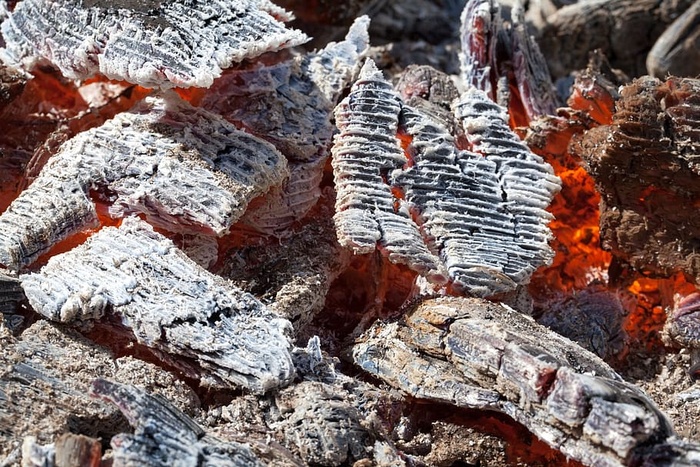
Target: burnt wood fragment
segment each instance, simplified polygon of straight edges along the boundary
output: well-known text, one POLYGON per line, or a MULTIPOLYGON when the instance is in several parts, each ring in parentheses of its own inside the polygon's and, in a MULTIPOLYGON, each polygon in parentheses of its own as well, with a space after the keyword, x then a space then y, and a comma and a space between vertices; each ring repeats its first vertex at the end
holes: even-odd
POLYGON ((92 382, 91 395, 112 403, 125 415, 134 429, 134 434, 121 433, 111 439, 114 467, 144 465, 163 467, 174 465, 197 465, 242 467, 263 465, 247 445, 230 442, 224 442, 206 435, 204 430, 190 418, 168 402, 165 398, 151 395, 139 388, 110 381, 100 378, 92 382))
POLYGON ((4 59, 9 63, 18 63, 30 68, 45 59, 58 67, 64 75, 72 79, 85 79, 99 73, 113 79, 124 80, 147 87, 209 87, 222 70, 242 60, 305 42, 308 38, 299 31, 286 29, 281 21, 290 20, 289 14, 268 0, 218 1, 160 1, 148 2, 85 0, 30 0, 19 3, 2 25, 2 33, 5 40, 4 59))
POLYGON ((126 218, 120 228, 108 227, 91 236, 85 243, 66 253, 52 257, 40 271, 20 276, 29 303, 37 312, 50 319, 68 323, 89 322, 114 313, 134 335, 138 342, 166 353, 195 361, 204 371, 203 383, 240 386, 255 392, 261 392, 288 383, 294 374, 287 334, 291 327, 290 323, 272 312, 251 295, 243 292, 227 281, 204 270, 190 259, 170 241, 137 218, 126 218))
MULTIPOLYGON (((423 302, 410 311, 402 321, 390 323, 377 323, 353 346, 353 357, 357 365, 396 388, 416 397, 467 407, 503 412, 524 425, 542 440, 571 457, 588 465, 622 466, 636 458, 648 459, 650 448, 676 442, 670 424, 643 392, 635 386, 625 382, 601 360, 572 342, 537 324, 531 319, 504 306, 478 299, 442 298, 423 302)), ((691 444, 670 456, 680 462, 697 454, 698 445, 691 444)))
POLYGON ((697 248, 700 235, 700 219, 696 214, 700 190, 700 81, 694 79, 672 78, 665 82, 649 77, 641 77, 621 90, 612 124, 592 129, 573 148, 583 158, 601 193, 601 239, 604 247, 609 250, 618 258, 647 273, 669 276, 681 270, 696 283, 700 283, 700 255, 697 248))
POLYGON ((71 235, 98 225, 97 211, 91 195, 109 205, 109 215, 118 218, 132 212, 143 212, 154 225, 181 232, 203 231, 218 235, 224 235, 244 212, 249 201, 282 181, 287 174, 286 160, 272 145, 235 127, 218 116, 189 105, 172 92, 162 96, 149 98, 129 112, 121 113, 101 126, 81 133, 62 145, 34 182, 20 195, 0 217, 0 264, 15 270, 30 264, 59 241, 71 235))
POLYGON ((686 77, 697 77, 700 72, 700 3, 695 2, 670 25, 658 39, 647 55, 646 68, 649 74, 658 78, 663 79, 670 75, 686 77))

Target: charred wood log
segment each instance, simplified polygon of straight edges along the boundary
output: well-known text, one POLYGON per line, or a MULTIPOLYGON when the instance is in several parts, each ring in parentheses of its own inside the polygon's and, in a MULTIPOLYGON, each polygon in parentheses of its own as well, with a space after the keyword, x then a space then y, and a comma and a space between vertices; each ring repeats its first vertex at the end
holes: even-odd
POLYGON ((66 253, 53 257, 39 272, 22 275, 20 279, 30 304, 37 312, 50 319, 68 323, 88 322, 113 313, 134 335, 138 342, 169 354, 192 359, 205 370, 204 382, 241 386, 255 392, 261 392, 288 383, 294 374, 287 334, 291 327, 290 323, 274 314, 252 296, 239 290, 229 282, 204 270, 191 260, 170 241, 136 218, 124 219, 120 228, 108 227, 93 235, 85 243, 66 253))
POLYGON ((3 58, 9 63, 19 63, 31 69, 38 61, 47 60, 59 68, 64 75, 72 79, 85 79, 99 73, 113 79, 123 80, 148 87, 209 87, 224 69, 244 59, 305 42, 307 37, 298 31, 286 29, 281 21, 291 19, 287 12, 267 0, 203 2, 164 2, 157 0, 143 3, 126 1, 108 2, 97 0, 28 0, 20 3, 3 23, 2 32, 6 45, 3 58))
POLYGON ((570 341, 538 325, 531 319, 503 306, 477 299, 445 298, 425 301, 414 308, 399 322, 375 324, 353 347, 353 357, 356 364, 371 374, 415 397, 450 403, 458 406, 500 411, 522 423, 540 438, 569 456, 589 465, 624 465, 635 460, 649 461, 656 451, 667 453, 667 460, 682 463, 697 456, 698 446, 691 444, 671 454, 665 447, 676 443, 670 424, 643 392, 624 381, 602 361, 570 341))
POLYGON ((601 238, 604 246, 616 256, 641 271, 668 276, 680 270, 700 284, 700 257, 697 251, 697 240, 700 236, 700 220, 677 206, 685 206, 692 210, 699 198, 700 155, 700 81, 691 79, 671 78, 665 83, 651 77, 644 77, 623 88, 611 125, 596 128, 587 132, 575 149, 583 158, 601 193, 601 238))
POLYGON ((647 56, 646 67, 649 74, 658 78, 663 79, 670 75, 689 77, 696 77, 700 72, 700 26, 700 4, 696 1, 680 16, 670 25, 658 39, 647 56))

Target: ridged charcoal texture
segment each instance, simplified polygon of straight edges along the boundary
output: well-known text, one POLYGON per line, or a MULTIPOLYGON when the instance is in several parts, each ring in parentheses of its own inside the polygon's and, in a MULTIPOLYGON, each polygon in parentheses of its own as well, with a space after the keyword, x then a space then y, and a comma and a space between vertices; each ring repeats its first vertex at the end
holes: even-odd
POLYGON ((339 242, 359 254, 372 252, 378 245, 386 249, 392 262, 402 263, 422 273, 442 277, 438 258, 427 249, 418 227, 412 220, 408 205, 401 199, 393 194, 387 178, 393 171, 402 168, 408 161, 397 138, 401 100, 371 60, 367 61, 349 95, 335 110, 336 122, 340 132, 336 138, 332 150, 335 181, 337 192, 335 222, 339 242))
POLYGON ((155 225, 179 232, 205 231, 217 235, 224 235, 244 212, 249 201, 281 182, 287 175, 286 160, 271 144, 237 129, 220 117, 189 105, 174 94, 168 93, 162 96, 149 98, 132 111, 120 114, 100 127, 83 132, 62 145, 29 188, 20 195, 0 217, 0 263, 9 268, 18 269, 29 264, 58 241, 80 231, 97 225, 97 214, 90 196, 93 191, 109 206, 109 214, 116 219, 130 212, 142 212, 155 225))
POLYGON ((107 227, 92 236, 83 244, 66 253, 55 256, 38 272, 19 276, 30 305, 40 314, 52 320, 64 322, 78 322, 99 319, 109 312, 116 315, 125 327, 132 331, 138 342, 164 352, 192 359, 207 373, 202 379, 246 388, 255 392, 262 392, 289 382, 294 373, 287 334, 291 329, 291 324, 269 310, 251 295, 243 292, 228 281, 207 272, 191 260, 169 240, 157 233, 146 223, 136 218, 126 218, 119 228, 107 227))
POLYGON ((209 436, 192 419, 172 405, 164 398, 151 395, 139 388, 102 379, 96 379, 91 386, 91 395, 112 403, 121 410, 134 428, 134 434, 121 433, 111 439, 114 467, 121 467, 145 465, 156 467, 163 467, 175 465, 234 467, 262 467, 263 463, 258 460, 250 447, 244 444, 225 442, 209 436))
MULTIPOLYGON (((456 117, 461 121, 472 150, 482 155, 494 168, 495 184, 490 188, 500 215, 495 215, 493 225, 483 219, 483 229, 478 229, 484 236, 493 238, 495 248, 490 252, 484 251, 483 264, 492 264, 491 259, 503 257, 501 251, 507 251, 507 259, 496 260, 495 264, 509 277, 518 283, 525 283, 536 268, 549 263, 554 254, 548 243, 553 236, 547 224, 554 218, 546 209, 561 186, 560 181, 554 174, 552 167, 528 148, 508 126, 508 116, 505 109, 493 103, 484 93, 473 88, 464 93, 455 107, 456 117)), ((463 172, 470 173, 469 163, 484 164, 471 158, 461 164, 463 172)))
POLYGON ((445 271, 457 289, 481 296, 487 296, 512 291, 520 284, 526 284, 535 269, 551 260, 553 253, 548 244, 551 234, 547 224, 553 217, 545 211, 560 184, 551 167, 531 152, 508 127, 506 111, 489 100, 486 94, 473 88, 464 94, 456 108, 456 117, 462 121, 466 137, 476 152, 457 149, 453 138, 445 127, 422 112, 404 103, 369 61, 349 96, 336 108, 336 121, 340 131, 333 148, 333 162, 337 194, 335 223, 340 243, 359 254, 373 251, 377 245, 387 249, 390 261, 407 264, 434 282, 445 282, 445 271), (399 132, 403 132, 405 149, 401 147, 399 132), (430 253, 437 252, 439 259, 430 253))
POLYGON ((146 3, 127 1, 110 2, 97 0, 28 0, 20 2, 1 27, 6 46, 4 57, 8 63, 21 63, 30 68, 39 60, 47 60, 59 68, 64 75, 72 79, 85 79, 99 72, 112 79, 124 80, 147 87, 209 87, 222 70, 242 60, 305 42, 308 38, 300 32, 287 29, 277 18, 289 20, 287 13, 267 0, 193 0, 161 1, 146 3))
POLYGON ((497 35, 503 28, 500 7, 497 1, 491 0, 468 0, 462 12, 460 33, 461 45, 461 50, 459 55, 461 68, 461 80, 467 86, 473 86, 484 91, 492 99, 496 100, 495 77, 499 70, 491 68, 497 66, 496 53, 497 35))

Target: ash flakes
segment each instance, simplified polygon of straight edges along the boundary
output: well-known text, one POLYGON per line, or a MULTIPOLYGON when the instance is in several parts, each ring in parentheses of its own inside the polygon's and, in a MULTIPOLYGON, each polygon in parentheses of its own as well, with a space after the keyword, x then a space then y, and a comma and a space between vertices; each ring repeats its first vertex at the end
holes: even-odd
POLYGON ((445 282, 447 275, 457 288, 483 297, 514 290, 519 284, 527 283, 533 270, 551 260, 553 253, 548 244, 551 234, 547 226, 552 216, 544 210, 561 186, 551 167, 527 148, 508 127, 506 111, 494 104, 481 91, 471 90, 464 94, 455 108, 473 151, 459 150, 447 129, 420 111, 406 105, 369 61, 349 95, 335 111, 340 133, 332 150, 337 193, 335 223, 340 243, 361 254, 373 251, 377 245, 387 250, 390 261, 405 264, 437 283, 445 282))
POLYGON ((270 311, 252 296, 239 290, 229 282, 204 270, 177 249, 172 242, 154 231, 149 225, 135 218, 126 218, 120 228, 107 227, 92 236, 83 244, 66 253, 54 257, 38 272, 19 276, 28 300, 37 312, 50 319, 63 322, 82 322, 102 318, 107 312, 116 315, 133 334, 138 342, 170 354, 192 359, 204 370, 203 383, 241 386, 258 393, 289 382, 294 373, 287 334, 291 328, 290 323, 270 311))
POLYGON ((143 213, 154 225, 184 233, 201 231, 217 235, 224 235, 242 215, 251 199, 263 194, 287 176, 286 160, 272 145, 250 134, 240 131, 220 117, 189 105, 174 94, 167 93, 161 96, 148 98, 130 112, 121 113, 101 126, 81 133, 62 145, 29 188, 24 191, 0 217, 0 263, 11 269, 19 269, 33 262, 60 240, 98 224, 97 211, 91 195, 109 204, 109 215, 116 219, 133 212, 143 213))
POLYGON ((139 2, 124 1, 108 2, 97 0, 28 0, 19 3, 2 25, 2 32, 6 45, 3 55, 8 63, 22 63, 29 68, 44 59, 58 67, 65 76, 74 79, 84 79, 99 73, 113 79, 124 80, 147 87, 208 87, 221 72, 233 64, 266 52, 298 45, 309 40, 302 32, 286 29, 282 21, 289 20, 291 16, 268 0, 167 1, 139 2))

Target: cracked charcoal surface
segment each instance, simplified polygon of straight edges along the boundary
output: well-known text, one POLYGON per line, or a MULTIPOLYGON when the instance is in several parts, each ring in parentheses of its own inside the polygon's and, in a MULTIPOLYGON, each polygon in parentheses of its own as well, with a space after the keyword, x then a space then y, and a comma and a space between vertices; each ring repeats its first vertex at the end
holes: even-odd
POLYGON ((249 466, 262 467, 263 465, 247 445, 219 440, 205 435, 205 431, 190 418, 168 402, 165 398, 153 396, 138 388, 101 379, 96 379, 91 386, 91 395, 112 403, 120 409, 134 428, 134 434, 121 433, 112 438, 111 443, 115 466, 142 465, 145 461, 154 466, 186 465, 249 466))
POLYGON ((499 3, 493 0, 468 0, 462 12, 460 33, 461 45, 460 57, 461 79, 467 86, 473 86, 484 91, 492 100, 496 100, 496 92, 494 78, 498 71, 491 68, 496 66, 496 52, 497 36, 502 29, 502 17, 499 3))
POLYGON ((46 165, 38 177, 10 206, 0 217, 0 263, 15 270, 30 264, 59 241, 73 234, 97 225, 97 212, 90 195, 94 189, 108 203, 110 216, 121 217, 131 212, 141 212, 155 225, 174 231, 184 232, 201 231, 222 235, 243 215, 249 201, 282 181, 287 174, 286 160, 272 145, 237 129, 221 118, 204 110, 194 108, 172 93, 159 97, 149 98, 129 112, 121 113, 101 126, 81 133, 61 146, 58 152, 46 165))
POLYGON ((66 253, 53 257, 39 272, 19 276, 30 304, 37 312, 50 319, 63 322, 78 322, 99 319, 107 313, 114 313, 134 335, 138 342, 164 352, 194 360, 204 371, 202 378, 204 384, 224 384, 230 386, 241 386, 254 392, 261 392, 288 383, 294 373, 287 334, 291 324, 270 311, 251 295, 240 291, 229 282, 202 269, 175 247, 172 242, 154 231, 149 225, 135 218, 126 218, 119 228, 107 227, 92 236, 83 244, 66 253))
POLYGON ((392 262, 405 264, 421 273, 432 275, 438 282, 442 276, 439 259, 428 250, 416 224, 412 220, 408 205, 402 200, 394 196, 386 178, 392 171, 399 169, 408 162, 397 139, 398 118, 401 107, 401 100, 371 61, 367 61, 349 95, 336 109, 336 123, 341 133, 336 137, 332 151, 335 182, 337 192, 335 222, 339 243, 359 254, 371 252, 379 245, 386 249, 392 262))
POLYGON ((282 21, 290 19, 286 12, 267 0, 166 1, 147 5, 137 2, 106 2, 87 0, 28 0, 20 2, 1 27, 6 47, 3 55, 8 63, 22 63, 30 69, 39 60, 47 60, 59 68, 64 75, 72 79, 84 79, 99 73, 113 79, 123 80, 149 87, 207 87, 228 67, 247 58, 303 43, 308 38, 299 31, 286 29, 282 21))
MULTIPOLYGON (((625 382, 601 360, 564 338, 535 323, 532 319, 503 306, 478 299, 444 298, 423 302, 408 313, 402 322, 376 323, 352 349, 355 363, 371 374, 415 397, 450 403, 462 407, 496 410, 507 414, 524 425, 538 437, 571 457, 588 465, 622 466, 632 459, 650 459, 675 442, 670 424, 641 390, 625 382)), ((665 453, 669 458, 681 462, 697 458, 698 446, 692 445, 685 450, 665 453)))

